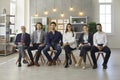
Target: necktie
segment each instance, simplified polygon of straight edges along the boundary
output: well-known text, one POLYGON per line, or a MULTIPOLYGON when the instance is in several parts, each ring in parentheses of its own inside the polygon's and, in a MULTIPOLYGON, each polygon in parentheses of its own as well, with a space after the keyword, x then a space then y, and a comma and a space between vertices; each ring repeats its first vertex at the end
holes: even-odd
POLYGON ((21 42, 25 43, 24 42, 25 38, 25 34, 22 34, 21 38, 21 42))

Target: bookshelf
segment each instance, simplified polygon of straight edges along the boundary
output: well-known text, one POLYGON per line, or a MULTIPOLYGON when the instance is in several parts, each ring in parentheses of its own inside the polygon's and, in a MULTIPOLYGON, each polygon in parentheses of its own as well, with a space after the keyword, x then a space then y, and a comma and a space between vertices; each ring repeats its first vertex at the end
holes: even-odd
POLYGON ((83 26, 84 25, 88 23, 88 17, 86 16, 80 17, 76 17, 70 16, 70 22, 72 25, 74 32, 75 30, 76 36, 77 41, 78 39, 80 34, 81 34, 83 26))
POLYGON ((14 31, 13 29, 15 29, 15 26, 14 21, 10 21, 13 20, 15 16, 14 15, 0 14, 0 55, 8 55, 12 53, 13 53, 13 41, 15 40, 11 41, 11 36, 9 35, 12 35, 12 29, 14 34, 14 31))

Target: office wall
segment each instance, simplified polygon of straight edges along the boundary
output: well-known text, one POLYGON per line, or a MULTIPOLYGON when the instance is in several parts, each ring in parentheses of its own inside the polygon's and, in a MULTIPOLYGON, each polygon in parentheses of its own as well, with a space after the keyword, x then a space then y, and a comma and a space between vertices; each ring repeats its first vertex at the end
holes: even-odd
POLYGON ((5 8, 7 13, 9 14, 10 12, 10 0, 0 0, 0 13, 3 13, 3 9, 5 8))
MULTIPOLYGON (((70 14, 72 16, 78 16, 78 13, 81 8, 84 10, 85 14, 89 17, 89 21, 94 21, 99 22, 99 15, 98 15, 99 13, 98 0, 73 0, 72 5, 74 5, 75 11, 73 12, 69 12, 70 0, 63 0, 64 2, 63 8, 62 8, 61 4, 61 0, 55 0, 56 2, 56 4, 58 11, 57 13, 54 13, 51 11, 53 6, 53 0, 37 0, 38 2, 37 1, 39 15, 42 16, 46 16, 42 13, 44 12, 44 8, 45 6, 48 11, 49 9, 50 14, 48 16, 51 18, 57 18, 55 17, 59 18, 60 16, 60 11, 63 9, 64 9, 65 13, 65 18, 69 18, 70 14), (47 3, 45 2, 48 1, 47 3), (85 4, 82 4, 83 3, 85 4)), ((120 7, 119 2, 120 4, 120 0, 113 0, 113 8, 112 12, 113 26, 112 26, 114 30, 112 31, 114 31, 112 35, 108 35, 108 42, 109 40, 108 45, 112 48, 120 48, 120 43, 119 45, 120 38, 120 34, 119 36, 120 32, 120 9, 119 9, 120 7)), ((27 29, 29 29, 29 24, 30 20, 29 18, 35 14, 35 0, 29 0, 31 1, 29 3, 27 2, 24 3, 24 8, 25 8, 23 17, 24 15, 25 17, 23 18, 18 16, 22 15, 21 14, 17 15, 21 20, 21 21, 24 20, 24 22, 20 24, 18 18, 18 22, 15 23, 18 23, 18 26, 23 24, 27 26, 27 29), (29 14, 28 10, 29 12, 30 10, 30 16, 29 14), (24 18, 26 17, 27 15, 27 18, 24 18), (25 22, 28 21, 28 23, 25 22), (30 7, 29 5, 30 3, 30 7)), ((9 11, 10 0, 0 0, 0 13, 1 13, 3 8, 6 8, 8 13, 10 10, 9 11)), ((18 11, 20 12, 19 9, 18 11)), ((30 1, 28 0, 26 0, 28 1, 30 1)))
MULTIPOLYGON (((85 15, 87 15, 92 22, 93 18, 92 16, 93 16, 91 9, 92 11, 92 0, 72 0, 72 4, 74 8, 74 11, 72 12, 69 11, 70 3, 71 5, 71 0, 43 0, 37 0, 37 7, 39 15, 40 16, 46 16, 44 15, 45 7, 47 11, 48 10, 50 14, 49 13, 48 17, 53 18, 60 18, 60 14, 62 10, 63 10, 63 11, 65 14, 65 18, 69 18, 71 16, 78 16, 78 12, 82 9, 85 13, 85 15), (56 13, 52 12, 53 4, 54 6, 54 1, 55 1, 56 6, 58 11, 56 13), (62 2, 62 1, 63 1, 63 5, 62 2)), ((30 0, 30 15, 33 16, 34 16, 34 15, 36 11, 36 4, 35 0, 30 0)))
MULTIPOLYGON (((108 35, 108 45, 112 48, 120 48, 120 8, 119 10, 120 7, 119 2, 120 4, 120 0, 113 0, 112 8, 113 6, 112 13, 112 22, 113 20, 112 25, 113 33, 110 35, 108 35)), ((93 20, 97 22, 99 22, 99 13, 98 0, 93 0, 93 5, 94 7, 93 8, 94 12, 93 10, 94 18, 93 20)))

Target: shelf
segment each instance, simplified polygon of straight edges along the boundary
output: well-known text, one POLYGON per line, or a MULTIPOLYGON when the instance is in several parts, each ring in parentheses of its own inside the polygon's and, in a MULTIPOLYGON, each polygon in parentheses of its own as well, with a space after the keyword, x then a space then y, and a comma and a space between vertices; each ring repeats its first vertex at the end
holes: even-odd
POLYGON ((83 24, 84 25, 86 25, 88 20, 87 17, 87 16, 80 17, 76 17, 70 16, 70 23, 72 24, 73 28, 74 31, 78 33, 82 31, 83 24))
POLYGON ((0 23, 0 28, 2 26, 6 26, 6 23, 0 23))
POLYGON ((86 23, 70 23, 73 25, 84 25, 88 23, 86 23))
MULTIPOLYGON (((15 15, 14 15, 0 14, 0 55, 5 55, 5 56, 10 54, 13 53, 12 48, 13 48, 13 44, 11 44, 10 39, 11 38, 10 35, 11 30, 13 30, 15 29, 15 24, 14 23, 15 17, 14 19, 15 15), (12 28, 13 29, 11 29, 11 28, 12 28)), ((14 40, 13 39, 13 41, 14 41, 14 40)))

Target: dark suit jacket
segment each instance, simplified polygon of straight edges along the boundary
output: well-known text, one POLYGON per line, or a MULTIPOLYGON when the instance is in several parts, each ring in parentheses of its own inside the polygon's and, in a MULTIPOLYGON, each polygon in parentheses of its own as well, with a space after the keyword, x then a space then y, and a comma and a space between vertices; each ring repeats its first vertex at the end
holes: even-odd
POLYGON ((63 39, 62 35, 59 31, 55 31, 55 34, 51 33, 53 32, 48 32, 47 36, 46 37, 46 45, 51 46, 52 45, 53 46, 59 44, 62 46, 63 44, 63 39))
MULTIPOLYGON (((25 39, 24 43, 25 41, 25 45, 27 48, 30 44, 30 35, 27 33, 25 33, 25 39)), ((18 45, 18 42, 21 42, 21 39, 22 33, 18 34, 17 34, 15 41, 15 44, 18 45)))
MULTIPOLYGON (((92 46, 93 44, 93 34, 89 33, 88 36, 88 44, 89 42, 92 46)), ((81 44, 85 43, 84 42, 84 38, 83 40, 84 34, 85 33, 81 33, 78 43, 81 44)))

